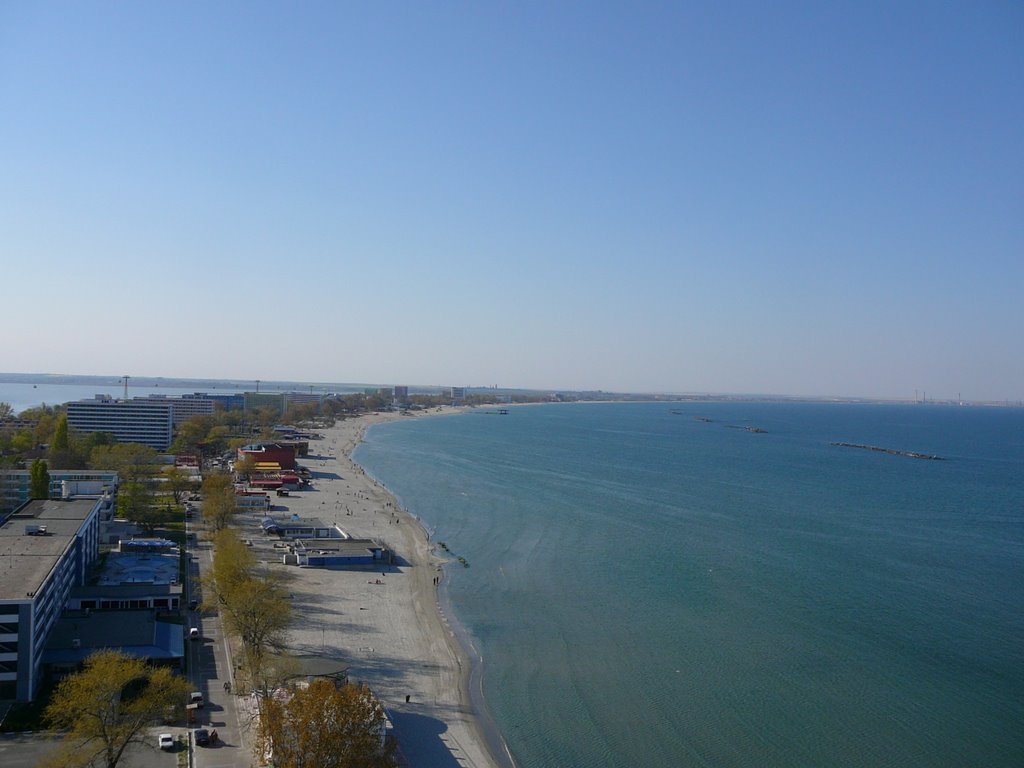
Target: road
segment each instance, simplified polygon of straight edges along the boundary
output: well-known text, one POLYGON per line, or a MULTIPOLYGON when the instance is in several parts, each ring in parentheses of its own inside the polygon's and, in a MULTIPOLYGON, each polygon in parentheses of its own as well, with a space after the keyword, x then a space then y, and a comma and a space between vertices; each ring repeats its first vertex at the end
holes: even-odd
MULTIPOLYGON (((249 729, 240 727, 235 696, 225 690, 225 683, 232 683, 230 655, 219 615, 188 610, 187 626, 199 628, 200 639, 189 641, 189 678, 194 690, 202 693, 205 700, 204 708, 196 710, 197 721, 193 728, 217 729, 218 742, 207 747, 195 747, 195 767, 200 768, 251 768, 253 761, 252 741, 249 729)), ((186 585, 189 598, 203 599, 198 579, 212 567, 212 546, 208 540, 202 540, 202 525, 188 520, 186 524, 186 541, 190 557, 186 585)))
MULTIPOLYGON (((61 739, 49 735, 41 734, 0 734, 0 764, 5 768, 34 768, 42 762, 45 757, 57 749, 61 739)), ((164 752, 157 748, 157 735, 161 732, 170 732, 177 736, 183 733, 180 728, 164 727, 150 729, 151 736, 145 745, 129 745, 118 764, 119 768, 178 768, 177 753, 185 748, 181 745, 173 752, 164 752)))

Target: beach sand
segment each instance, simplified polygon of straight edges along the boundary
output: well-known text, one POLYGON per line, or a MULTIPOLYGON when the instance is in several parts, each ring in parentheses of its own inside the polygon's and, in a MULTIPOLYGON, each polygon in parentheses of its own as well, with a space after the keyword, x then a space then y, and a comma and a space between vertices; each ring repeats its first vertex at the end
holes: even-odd
MULTIPOLYGON (((431 549, 426 532, 416 520, 399 508, 394 498, 350 460, 367 427, 384 421, 424 417, 375 414, 339 422, 321 433, 325 439, 310 441, 309 456, 298 460, 312 471, 312 488, 274 499, 274 517, 317 517, 329 524, 336 523, 353 538, 373 538, 395 552, 398 564, 375 569, 325 569, 285 567, 294 604, 294 617, 288 643, 296 653, 324 654, 348 663, 350 680, 367 683, 390 712, 402 759, 410 766, 469 766, 483 768, 513 765, 496 730, 477 717, 470 700, 470 660, 440 609, 435 578, 442 577, 442 561, 431 549)), ((257 528, 262 515, 239 514, 237 523, 261 559, 279 562, 283 550, 272 548, 276 537, 265 537, 257 528)), ((457 409, 431 410, 431 415, 457 413, 457 409)))

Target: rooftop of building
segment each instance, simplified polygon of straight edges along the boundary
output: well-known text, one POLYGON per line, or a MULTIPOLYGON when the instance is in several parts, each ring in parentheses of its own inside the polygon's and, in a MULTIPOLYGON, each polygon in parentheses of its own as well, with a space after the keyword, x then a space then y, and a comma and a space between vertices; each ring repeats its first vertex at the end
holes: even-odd
POLYGON ((334 523, 327 523, 319 518, 313 517, 300 517, 297 513, 289 516, 280 518, 267 515, 264 518, 264 522, 269 521, 278 527, 283 528, 332 528, 336 527, 334 523))
POLYGON ((156 584, 148 583, 126 583, 107 585, 94 585, 72 588, 70 592, 71 597, 80 598, 138 599, 147 597, 174 596, 180 596, 183 592, 183 585, 164 583, 156 584))
POLYGON ((318 553, 339 556, 360 556, 370 552, 380 551, 384 549, 382 545, 371 539, 299 539, 294 542, 297 548, 309 555, 318 553))
POLYGON ((176 549, 168 553, 152 552, 136 552, 112 551, 108 553, 103 569, 98 579, 98 585, 107 586, 138 583, 145 584, 173 584, 177 582, 179 573, 179 555, 176 549))
POLYGON ((151 611, 68 612, 57 622, 47 643, 44 659, 46 663, 71 663, 83 660, 95 650, 111 647, 140 658, 163 660, 181 658, 184 654, 183 627, 179 624, 157 621, 151 611))
POLYGON ((68 501, 56 500, 35 500, 27 502, 12 512, 0 526, 0 600, 22 600, 31 598, 40 587, 58 560, 68 548, 85 521, 98 504, 97 499, 73 499, 68 501), (28 532, 45 527, 45 534, 28 532))

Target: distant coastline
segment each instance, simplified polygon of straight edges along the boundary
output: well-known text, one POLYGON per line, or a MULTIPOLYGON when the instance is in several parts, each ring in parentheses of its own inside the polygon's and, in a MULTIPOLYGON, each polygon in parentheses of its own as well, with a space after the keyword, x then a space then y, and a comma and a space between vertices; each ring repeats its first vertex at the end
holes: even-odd
MULTIPOLYGON (((520 402, 663 402, 667 403, 712 402, 767 402, 918 405, 925 406, 1024 407, 1024 400, 976 400, 953 398, 904 398, 873 396, 820 396, 748 393, 656 392, 638 393, 595 390, 535 389, 466 386, 466 394, 490 399, 502 405, 520 402)), ((378 383, 272 380, 233 378, 196 378, 129 375, 129 394, 133 388, 148 389, 176 389, 285 392, 290 391, 311 391, 327 394, 343 394, 361 392, 368 388, 390 386, 395 383, 378 383)), ((0 384, 36 384, 41 385, 96 386, 113 393, 124 387, 124 375, 90 375, 63 373, 30 373, 0 372, 0 384)), ((445 387, 436 385, 410 385, 411 393, 439 394, 445 387)))

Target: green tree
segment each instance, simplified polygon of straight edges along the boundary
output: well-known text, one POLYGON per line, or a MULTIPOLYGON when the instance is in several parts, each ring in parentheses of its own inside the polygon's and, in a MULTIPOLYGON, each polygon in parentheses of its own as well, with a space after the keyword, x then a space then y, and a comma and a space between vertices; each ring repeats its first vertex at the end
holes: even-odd
POLYGON ((70 451, 70 446, 68 424, 66 414, 60 414, 57 418, 54 427, 54 431, 50 443, 50 447, 51 451, 70 451))
POLYGON ((23 454, 31 449, 36 445, 34 433, 31 429, 23 428, 11 436, 10 445, 12 450, 18 453, 23 454))
POLYGON ((159 466, 157 462, 157 452, 151 447, 135 443, 118 443, 111 445, 98 445, 93 448, 90 455, 90 464, 93 469, 111 470, 117 472, 119 480, 130 482, 149 482, 157 473, 159 466))
POLYGON ((62 679, 43 715, 50 726, 65 732, 63 747, 52 764, 64 766, 100 765, 106 768, 116 768, 127 746, 133 743, 147 743, 147 728, 162 721, 169 708, 183 706, 189 690, 189 684, 166 667, 152 668, 140 660, 112 650, 104 650, 93 654, 86 660, 84 671, 62 679))
POLYGON ((40 459, 33 460, 30 470, 30 484, 29 497, 32 499, 49 499, 50 495, 50 477, 47 462, 40 459))
POLYGON ((383 709, 366 686, 349 684, 338 688, 331 681, 315 680, 307 686, 294 688, 289 699, 282 701, 276 697, 265 699, 260 717, 257 742, 258 754, 272 753, 272 763, 279 768, 389 768, 395 765, 394 745, 385 741, 386 716, 383 709))
POLYGON ((6 402, 0 402, 0 421, 4 421, 14 419, 15 415, 12 406, 6 402))
POLYGON ((186 494, 192 487, 192 483, 187 472, 176 466, 170 466, 165 470, 164 474, 166 478, 166 487, 172 494, 175 504, 180 504, 186 494))
POLYGON ((253 688, 265 694, 281 677, 282 666, 278 654, 284 648, 286 631, 291 619, 291 607, 281 574, 260 569, 255 557, 234 531, 225 529, 214 533, 214 555, 211 570, 203 581, 207 608, 219 610, 227 628, 242 640, 242 670, 253 688))
POLYGON ((175 518, 175 512, 168 503, 161 503, 156 497, 150 484, 143 482, 136 482, 128 481, 119 485, 117 500, 117 508, 118 516, 126 519, 141 527, 148 536, 152 536, 158 528, 164 526, 175 518))
POLYGON ((257 463, 255 458, 250 454, 246 454, 234 463, 234 472, 241 478, 249 479, 251 475, 255 472, 257 463))
POLYGON ((215 532, 226 528, 237 511, 237 505, 233 481, 230 475, 223 473, 208 473, 204 478, 202 489, 202 514, 204 522, 215 532))
POLYGON ((176 430, 176 435, 172 447, 173 453, 189 453, 198 455, 202 454, 206 436, 213 423, 213 416, 198 415, 189 418, 180 424, 176 430))
POLYGON ((52 466, 56 468, 67 469, 77 468, 84 466, 84 462, 72 447, 69 435, 69 428, 66 414, 62 413, 55 418, 53 433, 49 445, 48 455, 52 466))
POLYGON ((231 428, 226 425, 218 424, 211 427, 205 435, 202 446, 204 453, 211 455, 218 455, 222 453, 226 450, 227 443, 232 433, 231 428))

